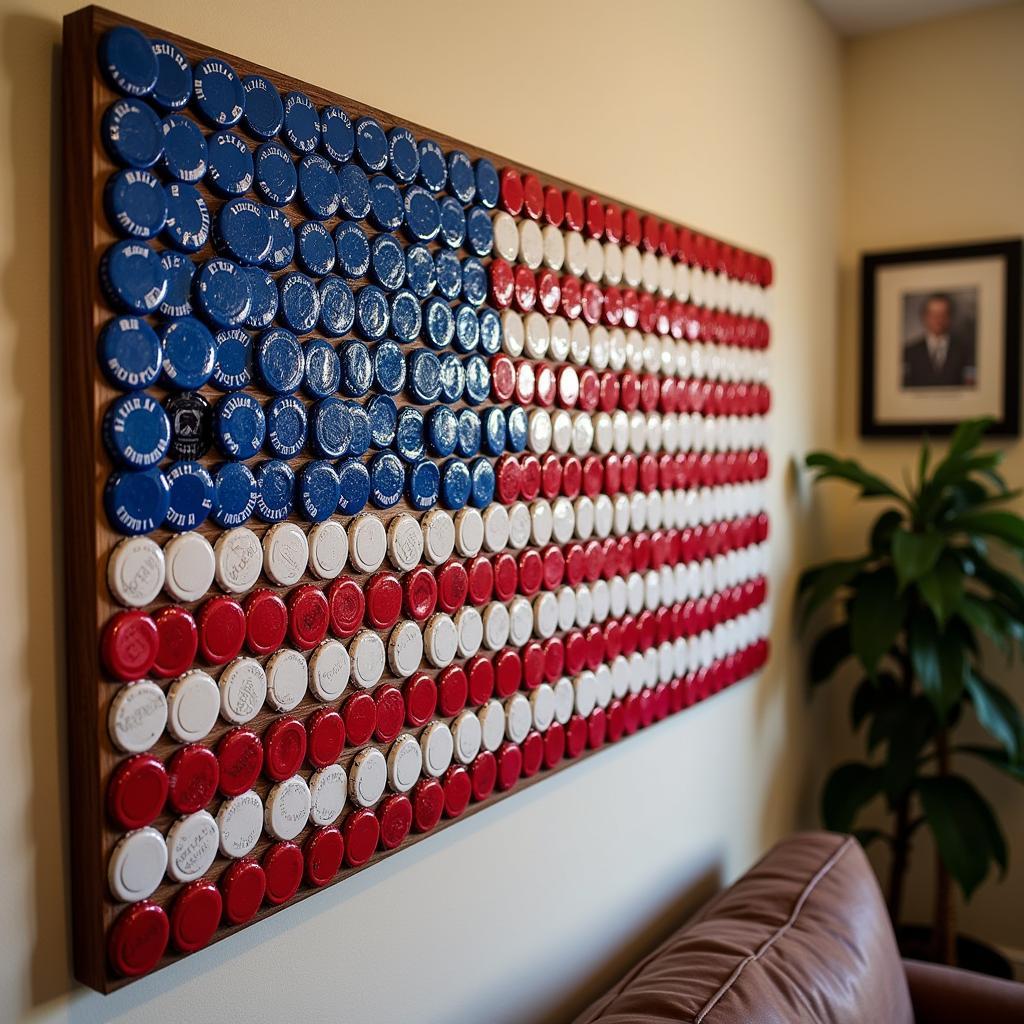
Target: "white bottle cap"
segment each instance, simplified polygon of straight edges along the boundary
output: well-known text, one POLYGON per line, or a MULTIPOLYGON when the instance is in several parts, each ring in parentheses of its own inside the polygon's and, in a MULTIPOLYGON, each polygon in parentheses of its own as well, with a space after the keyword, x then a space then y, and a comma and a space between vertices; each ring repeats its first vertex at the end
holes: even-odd
POLYGON ((475 557, 481 550, 484 539, 484 529, 482 517, 478 509, 469 506, 462 509, 456 514, 455 521, 456 547, 460 555, 468 558, 475 557))
POLYGON ((622 248, 623 266, 623 277, 630 288, 636 288, 640 285, 642 278, 642 262, 639 250, 633 244, 628 244, 622 248))
POLYGON ((552 439, 552 427, 551 416, 547 410, 542 408, 538 408, 531 411, 528 418, 528 446, 530 451, 538 455, 546 454, 551 447, 552 439))
POLYGON ((630 520, 631 516, 630 501, 626 495, 621 493, 616 495, 613 501, 613 532, 618 536, 622 536, 630 531, 630 520))
POLYGON ((562 677, 553 685, 554 701, 554 712, 555 718, 560 724, 565 725, 572 715, 575 702, 575 692, 571 682, 567 677, 562 677))
POLYGON ((644 583, 644 607, 651 612, 656 611, 661 605, 660 573, 650 569, 643 577, 644 583))
POLYGON ((214 548, 216 564, 216 579, 219 586, 228 593, 243 593, 251 589, 259 578, 263 563, 263 552, 259 539, 254 532, 246 527, 236 527, 222 534, 218 539, 214 548))
POLYGON ((352 563, 362 572, 375 572, 383 562, 387 549, 387 540, 385 528, 381 520, 375 515, 361 514, 352 521, 349 527, 349 552, 352 563))
POLYGON ((607 619, 610 612, 610 591, 608 582, 602 578, 594 582, 590 587, 593 610, 593 620, 598 623, 602 623, 607 619))
POLYGON ((454 756, 461 764, 469 764, 475 759, 480 750, 482 742, 482 728, 480 720, 474 712, 469 710, 464 710, 456 718, 452 726, 454 742, 454 756))
POLYGON ((581 458, 589 454, 594 445, 595 435, 595 425, 589 412, 577 412, 571 419, 571 446, 574 454, 581 458))
POLYGON ((398 623, 390 634, 387 647, 388 663, 394 676, 401 678, 406 678, 412 675, 418 668, 422 659, 424 647, 423 635, 417 623, 409 620, 405 620, 398 623))
POLYGON ((244 857, 254 849, 260 839, 263 827, 264 811, 262 800, 254 790, 249 791, 223 802, 218 812, 216 820, 219 832, 219 850, 225 856, 235 858, 244 857))
POLYGON ((427 621, 423 636, 425 653, 429 662, 437 668, 445 668, 454 661, 458 650, 459 634, 453 619, 445 613, 435 613, 427 621))
POLYGON ((269 703, 278 711, 291 711, 301 702, 306 693, 308 685, 308 667, 305 659, 297 650, 284 648, 275 653, 267 663, 267 695, 269 703))
POLYGON ((653 292, 657 290, 659 282, 659 269, 657 257, 653 252, 646 251, 642 254, 641 261, 641 271, 642 285, 645 290, 649 292, 653 292))
POLYGON ((217 685, 207 673, 201 670, 192 670, 180 676, 171 684, 167 694, 167 706, 168 710, 167 727, 173 737, 183 743, 197 742, 207 736, 216 723, 220 708, 220 693, 217 685))
POLYGON ((646 444, 646 438, 647 422, 644 414, 638 410, 630 414, 629 423, 629 445, 630 449, 634 454, 639 455, 645 450, 646 444))
POLYGON ((392 518, 387 531, 388 555, 393 566, 400 571, 409 571, 417 566, 422 558, 424 542, 419 522, 413 516, 403 513, 392 518))
POLYGON ((497 211, 492 218, 492 224, 494 243, 494 249, 498 256, 511 263, 516 262, 519 252, 519 233, 515 219, 505 211, 497 211))
POLYGON ((576 597, 575 592, 570 586, 562 586, 556 594, 558 605, 558 625, 560 630, 564 632, 570 629, 575 625, 576 615, 576 597))
POLYGON ((501 503, 491 503, 483 513, 484 531, 484 542, 487 550, 493 553, 503 551, 508 542, 510 529, 508 510, 501 503))
POLYGON ((558 601, 554 594, 543 590, 534 597, 533 606, 534 630, 539 638, 546 639, 552 636, 558 628, 558 601))
POLYGON ((668 298, 672 297, 674 291, 675 277, 675 265, 672 259, 667 255, 662 255, 658 260, 658 289, 663 297, 668 298))
POLYGON ((528 642, 533 632, 534 616, 530 601, 525 597, 517 595, 508 603, 509 613, 509 637, 511 644, 515 647, 522 647, 528 642))
POLYGON ((175 882, 190 882, 203 876, 215 860, 219 846, 219 830, 216 822, 209 812, 203 810, 180 818, 171 827, 167 835, 168 860, 167 865, 167 875, 175 882))
POLYGON ((540 267, 544 254, 544 243, 541 230, 537 223, 531 219, 525 218, 518 222, 519 244, 519 256, 521 261, 533 271, 540 267))
POLYGON ((626 578, 627 594, 627 608, 631 614, 636 615, 644 608, 645 590, 643 577, 638 572, 633 572, 626 578))
POLYGON ((556 362, 563 362, 568 359, 571 341, 569 322, 563 316, 554 316, 548 321, 549 339, 549 358, 556 362))
POLYGON ((585 274, 588 280, 595 283, 601 282, 604 272, 604 251, 600 242, 590 237, 585 244, 585 255, 586 261, 585 274))
POLYGON ((255 659, 247 657, 239 657, 230 663, 222 672, 218 682, 220 694, 220 714, 227 722, 237 725, 245 724, 253 719, 259 712, 267 698, 267 677, 262 665, 255 659))
POLYGON ((622 370, 625 366, 626 362, 627 343, 625 331, 619 327, 615 327, 609 333, 609 368, 617 372, 622 370))
POLYGON ((165 570, 164 588, 174 600, 185 602, 197 601, 207 593, 214 579, 216 566, 214 550, 207 539, 197 532, 188 532, 177 535, 168 541, 164 548, 165 570))
POLYGON ((308 536, 309 558, 309 567, 312 573, 322 579, 334 579, 341 573, 348 559, 348 536, 342 524, 336 520, 327 520, 313 526, 308 536))
POLYGON ((465 658, 473 657, 478 652, 483 641, 483 625, 482 616, 476 608, 471 606, 464 606, 455 615, 454 620, 458 635, 458 650, 460 657, 465 658))
POLYGON ((408 792, 419 779, 423 766, 423 754, 419 744, 411 734, 402 734, 394 741, 387 758, 388 781, 393 790, 400 793, 408 792))
POLYGON ((589 362, 591 339, 590 332, 585 322, 581 318, 571 321, 570 330, 570 360, 578 366, 585 366, 589 362))
POLYGON ((610 336, 608 330, 602 325, 598 324, 593 326, 590 332, 590 349, 589 362, 592 368, 599 371, 603 371, 608 368, 610 356, 610 336))
POLYGON ((553 225, 546 225, 542 231, 545 265, 552 270, 559 271, 564 266, 565 258, 565 241, 561 231, 553 225))
POLYGON ((534 727, 542 732, 546 731, 554 720, 555 708, 555 695, 552 687, 549 683, 543 682, 531 692, 530 699, 534 727))
POLYGON ((531 522, 530 511, 527 505, 520 501, 512 504, 509 509, 509 543, 514 550, 521 550, 527 546, 530 540, 531 530, 531 522))
POLYGON ((159 831, 151 827, 145 827, 127 833, 118 841, 110 855, 107 876, 110 890, 115 899, 124 902, 133 902, 147 898, 159 887, 167 867, 168 851, 163 837, 159 831))
POLYGON ((619 576, 615 576, 609 582, 610 607, 611 615, 616 618, 620 617, 625 613, 628 601, 628 590, 625 580, 619 576))
POLYGON ((505 712, 501 703, 495 699, 491 699, 477 711, 477 715, 481 724, 483 748, 491 752, 496 751, 504 739, 505 731, 505 712))
POLYGON ((510 618, 508 608, 502 603, 495 601, 489 603, 485 608, 482 616, 484 627, 484 643, 487 648, 493 651, 501 650, 509 640, 510 618))
POLYGON ((555 541, 561 544, 565 544, 572 538, 575 527, 575 515, 572 503, 567 497, 559 496, 552 505, 552 533, 555 541))
POLYGON ((525 336, 524 343, 524 351, 527 356, 533 359, 544 359, 547 355, 550 342, 549 328, 547 319, 542 313, 534 311, 527 314, 524 319, 525 336))
POLYGON ((454 738, 451 730, 445 722, 434 721, 425 728, 420 738, 420 743, 422 754, 423 771, 429 776, 437 778, 442 775, 448 768, 452 762, 454 751, 454 738))
POLYGON ((365 629, 358 632, 351 642, 349 648, 352 682, 365 690, 374 687, 380 680, 384 672, 386 657, 384 643, 378 634, 371 630, 365 629))
POLYGON ((382 752, 373 746, 360 751, 352 762, 349 777, 349 796, 359 807, 369 807, 375 805, 380 799, 386 787, 388 774, 387 762, 382 752))
POLYGON ((107 575, 109 589, 117 602, 130 607, 143 607, 157 598, 165 580, 165 560, 163 550, 148 536, 125 537, 114 549, 108 560, 107 575))
POLYGON ((575 589, 576 605, 576 625, 582 629, 587 628, 593 620, 593 601, 590 588, 586 583, 578 585, 575 589))
MULTIPOLYGON (((629 667, 629 691, 634 694, 638 694, 646 685, 646 675, 643 655, 638 652, 635 652, 627 659, 629 667)), ((710 641, 710 635, 705 633, 708 637, 710 641)))
POLYGON ((519 744, 524 740, 532 725, 533 717, 530 701, 523 693, 515 693, 506 700, 505 705, 506 733, 510 741, 519 744))
POLYGON ((427 559, 434 564, 441 564, 451 557, 455 546, 456 534, 455 526, 450 514, 444 510, 436 509, 427 514, 422 521, 422 528, 424 543, 424 549, 427 559))
POLYGON ((531 524, 531 534, 535 545, 539 547, 546 546, 550 541, 553 529, 553 516, 550 503, 547 499, 539 498, 532 502, 530 506, 531 524))
POLYGON ((309 688, 318 699, 325 702, 338 700, 348 684, 351 668, 349 653, 342 643, 334 639, 325 639, 312 653, 309 663, 309 688))
POLYGON ((601 539, 607 538, 610 534, 613 527, 614 511, 611 499, 607 494, 601 493, 594 498, 594 533, 601 539))
POLYGON ((579 495, 573 505, 575 534, 577 538, 584 541, 589 540, 593 534, 595 525, 595 512, 593 499, 586 495, 579 495))
POLYGON ((283 586, 292 586, 302 578, 309 560, 309 550, 306 536, 295 523, 284 521, 273 525, 264 536, 263 545, 264 553, 263 562, 264 572, 274 582, 283 586))
POLYGON ((269 834, 278 840, 289 841, 297 837, 305 827, 308 821, 311 808, 311 794, 307 783, 301 776, 296 775, 273 786, 267 796, 264 819, 266 829, 269 834))
POLYGON ((310 811, 310 820, 317 826, 325 826, 333 824, 341 814, 345 804, 348 785, 347 775, 344 768, 339 764, 331 764, 317 771, 310 777, 309 786, 311 802, 310 811))
POLYGON ((607 707, 611 700, 612 696, 612 675, 610 667, 605 663, 601 663, 594 672, 596 701, 599 706, 603 708, 607 707))
POLYGON ((576 231, 570 231, 564 235, 565 245, 565 262, 570 273, 581 278, 586 268, 586 248, 582 235, 576 231))
POLYGON ((125 753, 139 753, 150 749, 160 737, 167 723, 167 702, 163 690, 152 681, 143 680, 121 687, 112 701, 108 714, 108 731, 115 746, 125 753))
POLYGON ((577 712, 584 717, 588 717, 596 705, 596 684, 593 672, 584 670, 574 681, 575 699, 575 707, 577 712))
POLYGON ((567 411, 560 409, 556 409, 550 414, 551 426, 551 448, 558 454, 565 454, 569 451, 572 441, 572 419, 567 411))
POLYGON ((624 656, 618 655, 613 661, 611 666, 612 678, 612 691, 615 698, 622 699, 629 691, 630 681, 629 664, 624 656))
POLYGON ((604 278, 607 283, 617 285, 622 281, 623 261, 622 251, 616 243, 608 242, 604 246, 604 278))

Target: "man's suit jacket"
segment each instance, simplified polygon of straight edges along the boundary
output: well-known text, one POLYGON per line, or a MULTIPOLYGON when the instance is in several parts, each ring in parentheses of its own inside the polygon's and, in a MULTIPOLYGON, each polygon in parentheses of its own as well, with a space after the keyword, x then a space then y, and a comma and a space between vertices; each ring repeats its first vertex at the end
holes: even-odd
POLYGON ((903 356, 903 387, 959 387, 973 382, 975 365, 973 346, 966 343, 962 337, 950 334, 945 363, 939 368, 935 367, 930 356, 925 336, 915 339, 905 346, 903 356))

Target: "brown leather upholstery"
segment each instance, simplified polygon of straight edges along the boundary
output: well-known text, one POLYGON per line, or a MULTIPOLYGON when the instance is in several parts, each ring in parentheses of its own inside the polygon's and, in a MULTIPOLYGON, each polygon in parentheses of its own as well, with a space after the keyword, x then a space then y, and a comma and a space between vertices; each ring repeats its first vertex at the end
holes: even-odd
POLYGON ((1020 1024, 1024 1019, 1024 984, 948 967, 914 961, 904 961, 905 968, 917 1024, 972 1024, 976 1021, 985 1024, 1020 1024))
POLYGON ((688 923, 579 1017, 576 1024, 825 1024, 911 1024, 914 1020, 906 978, 879 888, 861 848, 854 839, 825 833, 812 833, 794 836, 778 845, 742 879, 711 901, 688 923))

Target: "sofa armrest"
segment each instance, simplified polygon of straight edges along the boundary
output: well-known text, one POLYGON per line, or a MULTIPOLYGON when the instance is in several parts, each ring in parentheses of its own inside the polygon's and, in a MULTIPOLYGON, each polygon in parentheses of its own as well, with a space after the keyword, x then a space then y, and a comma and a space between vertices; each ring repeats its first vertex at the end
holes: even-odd
POLYGON ((904 965, 917 1024, 961 1024, 966 1021, 983 1021, 987 1024, 1018 1024, 1024 1020, 1024 984, 950 967, 905 959, 904 965))

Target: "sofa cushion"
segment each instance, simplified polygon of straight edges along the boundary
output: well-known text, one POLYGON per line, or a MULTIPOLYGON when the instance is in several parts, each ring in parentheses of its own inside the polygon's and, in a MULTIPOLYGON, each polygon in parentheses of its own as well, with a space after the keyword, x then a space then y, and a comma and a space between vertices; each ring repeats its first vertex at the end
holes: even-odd
POLYGON ((826 833, 805 833, 781 842, 739 881, 719 895, 578 1018, 576 1024, 804 1024, 912 1024, 914 1019, 903 969, 884 902, 863 850, 854 839, 826 833))

